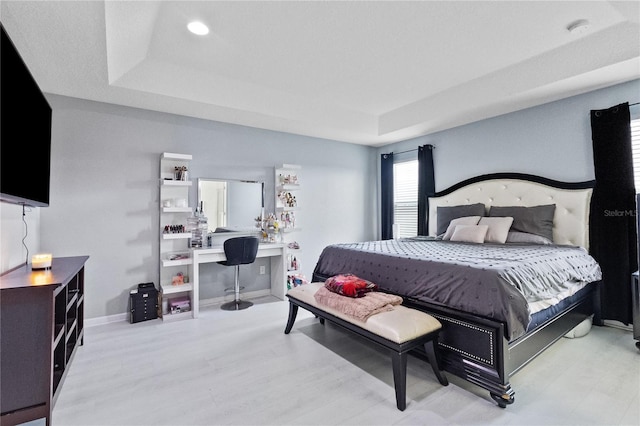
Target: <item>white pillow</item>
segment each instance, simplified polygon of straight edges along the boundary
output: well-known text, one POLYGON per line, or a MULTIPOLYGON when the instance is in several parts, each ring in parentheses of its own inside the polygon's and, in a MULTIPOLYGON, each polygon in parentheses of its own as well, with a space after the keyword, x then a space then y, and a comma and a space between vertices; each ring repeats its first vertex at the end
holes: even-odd
POLYGON ((485 238, 485 242, 489 242, 503 244, 506 242, 509 230, 514 220, 514 217, 482 217, 479 222, 480 225, 486 225, 489 227, 485 238))
POLYGON ((451 220, 451 221, 443 237, 443 240, 450 240, 452 236, 457 225, 477 225, 482 216, 465 216, 467 217, 462 217, 451 220))
POLYGON ((451 241, 459 241, 466 242, 483 243, 488 230, 488 225, 457 225, 450 240, 451 241))

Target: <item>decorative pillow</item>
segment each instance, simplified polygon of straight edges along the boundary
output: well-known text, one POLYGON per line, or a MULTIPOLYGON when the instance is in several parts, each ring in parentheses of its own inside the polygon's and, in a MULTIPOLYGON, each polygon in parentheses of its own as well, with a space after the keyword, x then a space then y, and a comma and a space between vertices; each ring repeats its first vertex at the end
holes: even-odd
POLYGON ((489 217, 513 217, 514 220, 510 230, 514 231, 524 232, 542 236, 553 242, 553 219, 556 207, 554 203, 549 205, 542 205, 530 207, 518 206, 491 206, 489 213, 489 217))
POLYGON ((457 225, 455 229, 451 238, 451 241, 471 242, 476 243, 483 243, 488 230, 488 225, 457 225))
POLYGON ((487 233, 485 237, 485 242, 489 242, 502 244, 506 242, 509 231, 514 219, 511 217, 484 217, 479 220, 479 225, 487 225, 488 229, 487 233))
POLYGON ((437 231, 436 236, 445 233, 451 221, 456 218, 472 216, 485 216, 485 206, 481 203, 453 206, 441 206, 437 207, 437 231))
POLYGON ((539 244, 544 245, 553 244, 552 241, 544 237, 538 235, 521 232, 515 231, 510 231, 507 236, 506 243, 516 243, 539 244))
POLYGON ((452 219, 442 239, 445 240, 449 240, 453 234, 456 226, 461 225, 477 225, 481 218, 481 216, 470 216, 466 217, 461 217, 456 219, 452 219))
POLYGON ((363 297, 368 292, 374 291, 378 289, 377 285, 371 282, 358 277, 352 274, 341 274, 328 278, 325 282, 325 287, 332 292, 345 296, 352 297, 363 297))

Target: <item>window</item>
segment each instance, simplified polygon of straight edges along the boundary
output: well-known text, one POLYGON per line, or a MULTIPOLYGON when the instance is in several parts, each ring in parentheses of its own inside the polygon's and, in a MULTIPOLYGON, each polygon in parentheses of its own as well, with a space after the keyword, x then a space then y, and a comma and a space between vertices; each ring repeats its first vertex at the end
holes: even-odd
POLYGON ((636 191, 636 193, 640 193, 640 119, 636 119, 631 121, 630 125, 631 125, 632 154, 633 167, 634 171, 634 180, 636 191))
POLYGON ((418 187, 418 160, 399 162, 394 164, 394 224, 397 228, 397 238, 413 237, 417 235, 418 187))

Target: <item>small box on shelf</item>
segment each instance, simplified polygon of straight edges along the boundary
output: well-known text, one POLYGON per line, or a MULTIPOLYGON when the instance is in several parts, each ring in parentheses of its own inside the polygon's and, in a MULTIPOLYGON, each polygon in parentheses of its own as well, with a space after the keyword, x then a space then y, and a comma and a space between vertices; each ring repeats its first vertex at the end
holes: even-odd
POLYGON ((172 316, 173 315, 191 311, 191 305, 190 300, 188 296, 181 296, 173 298, 168 300, 169 312, 172 316))

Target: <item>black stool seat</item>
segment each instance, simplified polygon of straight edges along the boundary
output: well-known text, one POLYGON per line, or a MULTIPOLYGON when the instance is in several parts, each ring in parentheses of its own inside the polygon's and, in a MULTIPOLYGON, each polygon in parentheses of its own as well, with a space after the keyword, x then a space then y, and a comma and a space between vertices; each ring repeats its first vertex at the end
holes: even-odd
POLYGON ((235 266, 235 283, 234 288, 235 296, 233 301, 222 304, 220 309, 227 310, 237 310, 246 309, 254 304, 250 302, 240 300, 239 269, 240 265, 245 264, 250 264, 254 262, 256 258, 259 244, 259 239, 255 237, 236 237, 225 240, 223 245, 226 261, 221 261, 217 263, 227 266, 235 266))

